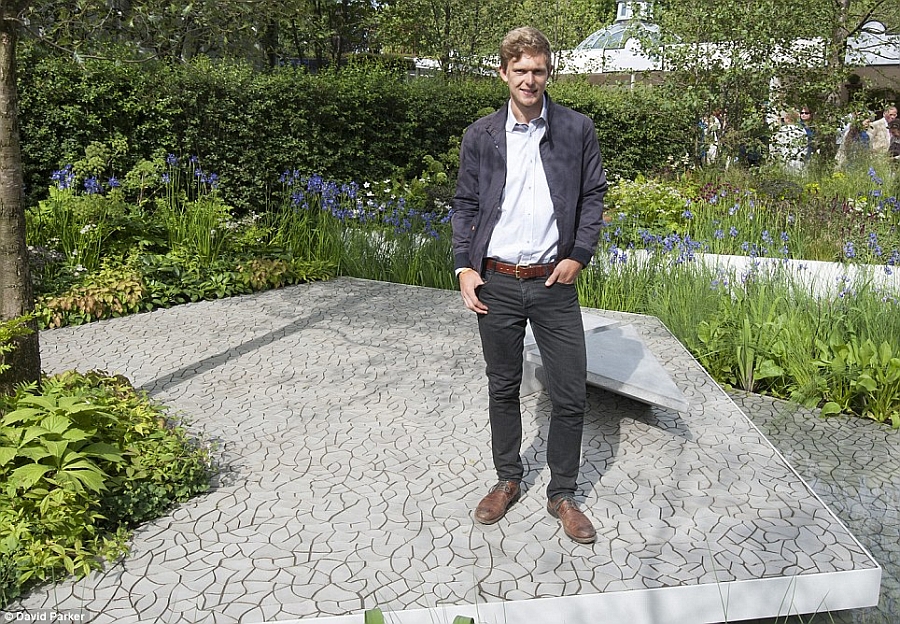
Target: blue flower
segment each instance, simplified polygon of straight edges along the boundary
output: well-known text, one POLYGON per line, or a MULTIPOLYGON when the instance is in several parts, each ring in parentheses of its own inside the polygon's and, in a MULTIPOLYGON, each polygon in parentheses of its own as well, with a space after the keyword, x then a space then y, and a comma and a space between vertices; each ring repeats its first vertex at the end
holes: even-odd
POLYGON ((878 176, 874 168, 875 167, 870 167, 868 173, 869 177, 874 183, 879 185, 883 184, 883 179, 878 176))
POLYGON ((174 154, 170 153, 166 156, 166 163, 170 166, 174 166, 178 164, 178 159, 174 154))
POLYGON ((738 235, 738 230, 735 226, 731 226, 730 231, 729 229, 729 234, 732 238, 736 238, 738 235))
POLYGON ((85 180, 84 184, 85 192, 90 195, 100 193, 101 189, 96 177, 93 176, 85 180))
POLYGON ((70 189, 74 181, 75 176, 72 170, 72 165, 68 164, 62 169, 53 172, 51 176, 51 180, 56 182, 58 190, 70 189))
POLYGON ((116 188, 121 186, 120 182, 119 181, 115 176, 110 176, 107 182, 107 185, 111 188, 116 188))
POLYGON ((856 257, 855 247, 852 241, 847 241, 844 246, 844 254, 847 259, 851 259, 856 257))

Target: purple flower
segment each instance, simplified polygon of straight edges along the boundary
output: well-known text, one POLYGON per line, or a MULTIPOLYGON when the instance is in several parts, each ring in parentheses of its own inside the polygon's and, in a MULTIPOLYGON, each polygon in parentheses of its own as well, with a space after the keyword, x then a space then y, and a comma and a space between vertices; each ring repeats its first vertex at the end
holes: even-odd
POLYGON ((844 254, 847 259, 851 259, 856 257, 855 247, 852 241, 847 241, 844 246, 844 254))
POLYGON ((874 168, 875 167, 870 167, 868 171, 869 176, 872 181, 879 185, 883 184, 883 179, 878 176, 874 168))
POLYGON ((101 189, 96 177, 93 176, 85 180, 84 184, 85 192, 89 195, 101 193, 101 189))
POLYGON ((51 176, 51 180, 56 182, 58 189, 62 190, 71 188, 75 177, 72 169, 72 165, 68 164, 62 169, 53 172, 51 176))

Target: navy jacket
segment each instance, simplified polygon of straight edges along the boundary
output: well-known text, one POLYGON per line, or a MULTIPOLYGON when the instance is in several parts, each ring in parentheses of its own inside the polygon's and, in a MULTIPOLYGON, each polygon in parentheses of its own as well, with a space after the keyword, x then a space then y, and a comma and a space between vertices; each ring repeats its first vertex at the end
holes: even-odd
MULTIPOLYGON (((595 252, 602 223, 603 201, 607 186, 594 123, 586 116, 553 102, 547 97, 547 129, 540 145, 541 157, 549 188, 559 234, 556 260, 571 258, 587 266, 595 252)), ((505 126, 508 108, 504 106, 500 110, 476 121, 468 127, 463 137, 460 154, 460 167, 452 214, 454 269, 469 267, 480 271, 493 230, 499 220, 502 196, 506 177, 506 153, 505 126)))

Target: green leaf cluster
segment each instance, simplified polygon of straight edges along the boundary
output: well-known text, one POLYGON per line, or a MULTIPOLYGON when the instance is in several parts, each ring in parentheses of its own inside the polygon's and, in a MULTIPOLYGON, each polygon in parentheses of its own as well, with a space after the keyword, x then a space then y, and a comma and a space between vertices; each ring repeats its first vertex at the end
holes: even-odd
MULTIPOLYGON (((663 235, 675 232, 682 232, 685 228, 684 212, 690 200, 676 186, 661 180, 647 179, 642 175, 638 175, 635 180, 619 179, 611 183, 605 199, 607 212, 614 221, 639 224, 641 231, 663 235)), ((634 243, 639 241, 638 231, 632 231, 627 243, 634 243)))
POLYGON ((32 319, 31 315, 22 316, 0 322, 0 375, 9 370, 11 365, 6 363, 4 359, 5 355, 11 353, 15 348, 13 340, 19 337, 25 336, 31 333, 31 329, 28 326, 32 319))
POLYGON ((134 254, 125 263, 107 267, 98 272, 87 275, 82 281, 59 294, 42 296, 36 302, 35 315, 42 329, 75 325, 192 302, 228 297, 333 277, 334 265, 329 261, 305 260, 287 255, 280 257, 225 256, 212 261, 202 261, 188 253, 175 251, 164 254, 134 254))
POLYGON ((168 419, 163 409, 131 386, 127 379, 98 372, 83 374, 71 372, 45 379, 39 392, 34 386, 21 388, 15 395, 0 399, 0 608, 31 584, 73 574, 81 576, 102 565, 102 561, 125 553, 128 529, 207 489, 212 468, 209 448, 190 436, 185 427, 168 419))
POLYGON ((882 422, 889 422, 895 428, 900 428, 900 355, 892 345, 885 341, 877 344, 869 338, 859 343, 853 342, 845 343, 832 337, 827 343, 818 339, 816 344, 820 357, 815 362, 831 380, 829 398, 821 410, 824 416, 851 412, 882 422))

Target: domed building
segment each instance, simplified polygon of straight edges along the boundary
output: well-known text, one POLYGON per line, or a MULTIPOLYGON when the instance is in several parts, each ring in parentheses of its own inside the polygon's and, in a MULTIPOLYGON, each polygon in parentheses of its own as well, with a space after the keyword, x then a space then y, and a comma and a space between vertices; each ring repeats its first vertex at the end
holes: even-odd
MULTIPOLYGON (((654 59, 643 49, 641 41, 660 41, 660 27, 652 21, 652 1, 620 0, 617 4, 617 16, 612 24, 593 33, 572 49, 558 52, 555 57, 558 77, 585 76, 592 84, 634 84, 638 82, 657 84, 663 81, 664 67, 658 58, 654 59)), ((859 32, 848 40, 846 62, 851 71, 849 86, 851 91, 866 84, 870 87, 889 86, 884 95, 893 93, 900 78, 900 35, 888 32, 883 24, 874 21, 865 25, 859 32)), ((797 40, 793 45, 796 50, 803 51, 800 58, 809 58, 808 49, 824 49, 825 41, 817 40, 797 40)), ((711 57, 721 58, 718 46, 713 43, 703 44, 711 57)), ((779 53, 791 54, 790 50, 779 53)))
POLYGON ((640 79, 655 82, 660 79, 659 64, 642 50, 641 40, 659 41, 660 27, 652 22, 652 2, 623 0, 617 3, 617 15, 613 23, 593 33, 571 50, 559 52, 557 56, 558 75, 587 75, 590 83, 634 83, 640 79))
POLYGON ((630 39, 637 39, 642 36, 647 36, 654 40, 658 40, 659 27, 648 20, 651 18, 651 2, 618 2, 617 9, 617 17, 613 24, 596 31, 576 46, 575 50, 590 50, 625 49, 630 39))

